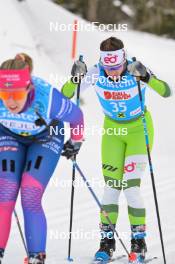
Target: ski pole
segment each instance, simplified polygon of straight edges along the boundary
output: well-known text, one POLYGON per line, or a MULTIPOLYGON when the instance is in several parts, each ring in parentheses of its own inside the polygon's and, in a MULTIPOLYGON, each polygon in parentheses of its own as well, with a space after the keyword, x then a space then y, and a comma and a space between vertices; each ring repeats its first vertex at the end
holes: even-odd
POLYGON ((112 230, 116 235, 121 244, 128 256, 129 258, 130 256, 130 254, 122 240, 119 235, 117 231, 114 227, 109 217, 107 212, 103 209, 103 207, 94 191, 93 190, 90 184, 87 180, 85 176, 78 165, 76 161, 72 159, 73 165, 79 173, 83 180, 87 186, 89 190, 94 198, 102 213, 107 220, 112 230))
MULTIPOLYGON (((72 232, 73 216, 74 199, 74 194, 75 190, 74 186, 75 178, 75 168, 73 165, 72 170, 72 181, 71 198, 70 214, 70 218, 69 233, 69 237, 68 252, 68 256, 67 260, 69 261, 73 261, 73 258, 70 257, 71 253, 71 248, 72 236, 72 232)), ((80 100, 80 92, 81 78, 78 84, 76 99, 76 104, 79 108, 80 100)), ((83 57, 81 54, 79 57, 80 62, 81 61, 83 61, 83 57)), ((74 157, 74 160, 76 160, 76 154, 74 157)))
POLYGON ((23 233, 20 222, 18 216, 18 215, 15 209, 14 208, 14 213, 16 221, 20 234, 24 248, 28 258, 29 255, 28 250, 26 244, 23 233))
POLYGON ((147 152, 149 164, 151 178, 153 190, 154 197, 156 210, 158 223, 160 237, 162 249, 164 264, 166 264, 166 260, 165 249, 164 245, 162 229, 161 224, 159 209, 158 201, 157 196, 156 186, 155 183, 153 167, 151 157, 151 153, 149 143, 148 131, 147 126, 144 109, 143 100, 141 91, 140 78, 136 76, 138 89, 139 95, 141 108, 141 112, 142 112, 141 116, 144 129, 144 131, 146 146, 147 152))

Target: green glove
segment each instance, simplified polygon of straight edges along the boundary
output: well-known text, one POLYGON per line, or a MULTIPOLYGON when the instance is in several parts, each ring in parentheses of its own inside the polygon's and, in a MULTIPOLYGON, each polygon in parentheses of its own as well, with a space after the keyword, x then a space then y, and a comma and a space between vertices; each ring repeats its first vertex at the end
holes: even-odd
POLYGON ((70 99, 73 98, 74 95, 77 88, 77 84, 74 83, 70 80, 66 82, 62 87, 61 91, 63 95, 70 99))

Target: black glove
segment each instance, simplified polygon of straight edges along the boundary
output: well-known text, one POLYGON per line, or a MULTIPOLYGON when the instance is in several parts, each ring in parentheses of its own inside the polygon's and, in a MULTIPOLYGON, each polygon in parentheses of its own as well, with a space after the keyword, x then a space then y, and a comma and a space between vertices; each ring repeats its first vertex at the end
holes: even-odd
POLYGON ((141 62, 137 61, 134 61, 127 66, 127 70, 128 70, 130 74, 136 77, 137 77, 141 78, 139 79, 145 82, 148 82, 150 78, 150 74, 147 69, 141 62))
POLYGON ((64 145, 63 150, 61 155, 66 157, 68 159, 72 158, 76 155, 78 154, 82 144, 82 141, 75 142, 74 143, 71 139, 67 141, 64 145))
POLYGON ((75 61, 72 67, 71 73, 72 77, 71 79, 73 83, 79 83, 82 78, 84 77, 87 72, 87 68, 86 64, 82 61, 80 60, 76 60, 78 61, 75 61))

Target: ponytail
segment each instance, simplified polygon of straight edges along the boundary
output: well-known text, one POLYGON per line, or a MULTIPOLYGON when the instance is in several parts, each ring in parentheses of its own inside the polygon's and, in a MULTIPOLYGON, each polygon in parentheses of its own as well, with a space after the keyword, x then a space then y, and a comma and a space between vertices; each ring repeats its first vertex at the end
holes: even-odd
POLYGON ((12 70, 19 69, 23 69, 27 67, 29 67, 29 70, 31 74, 33 70, 33 63, 32 58, 28 55, 24 53, 20 53, 16 55, 14 59, 10 59, 6 61, 5 61, 0 65, 0 69, 14 69, 12 70))

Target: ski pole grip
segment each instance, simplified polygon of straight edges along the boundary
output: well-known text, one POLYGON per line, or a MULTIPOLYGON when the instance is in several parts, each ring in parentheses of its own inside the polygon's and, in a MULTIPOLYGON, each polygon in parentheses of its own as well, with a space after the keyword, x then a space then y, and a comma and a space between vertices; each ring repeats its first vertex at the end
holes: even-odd
MULTIPOLYGON (((138 83, 140 80, 140 76, 135 76, 138 83)), ((136 61, 136 57, 132 57, 132 60, 135 61, 136 61)))

